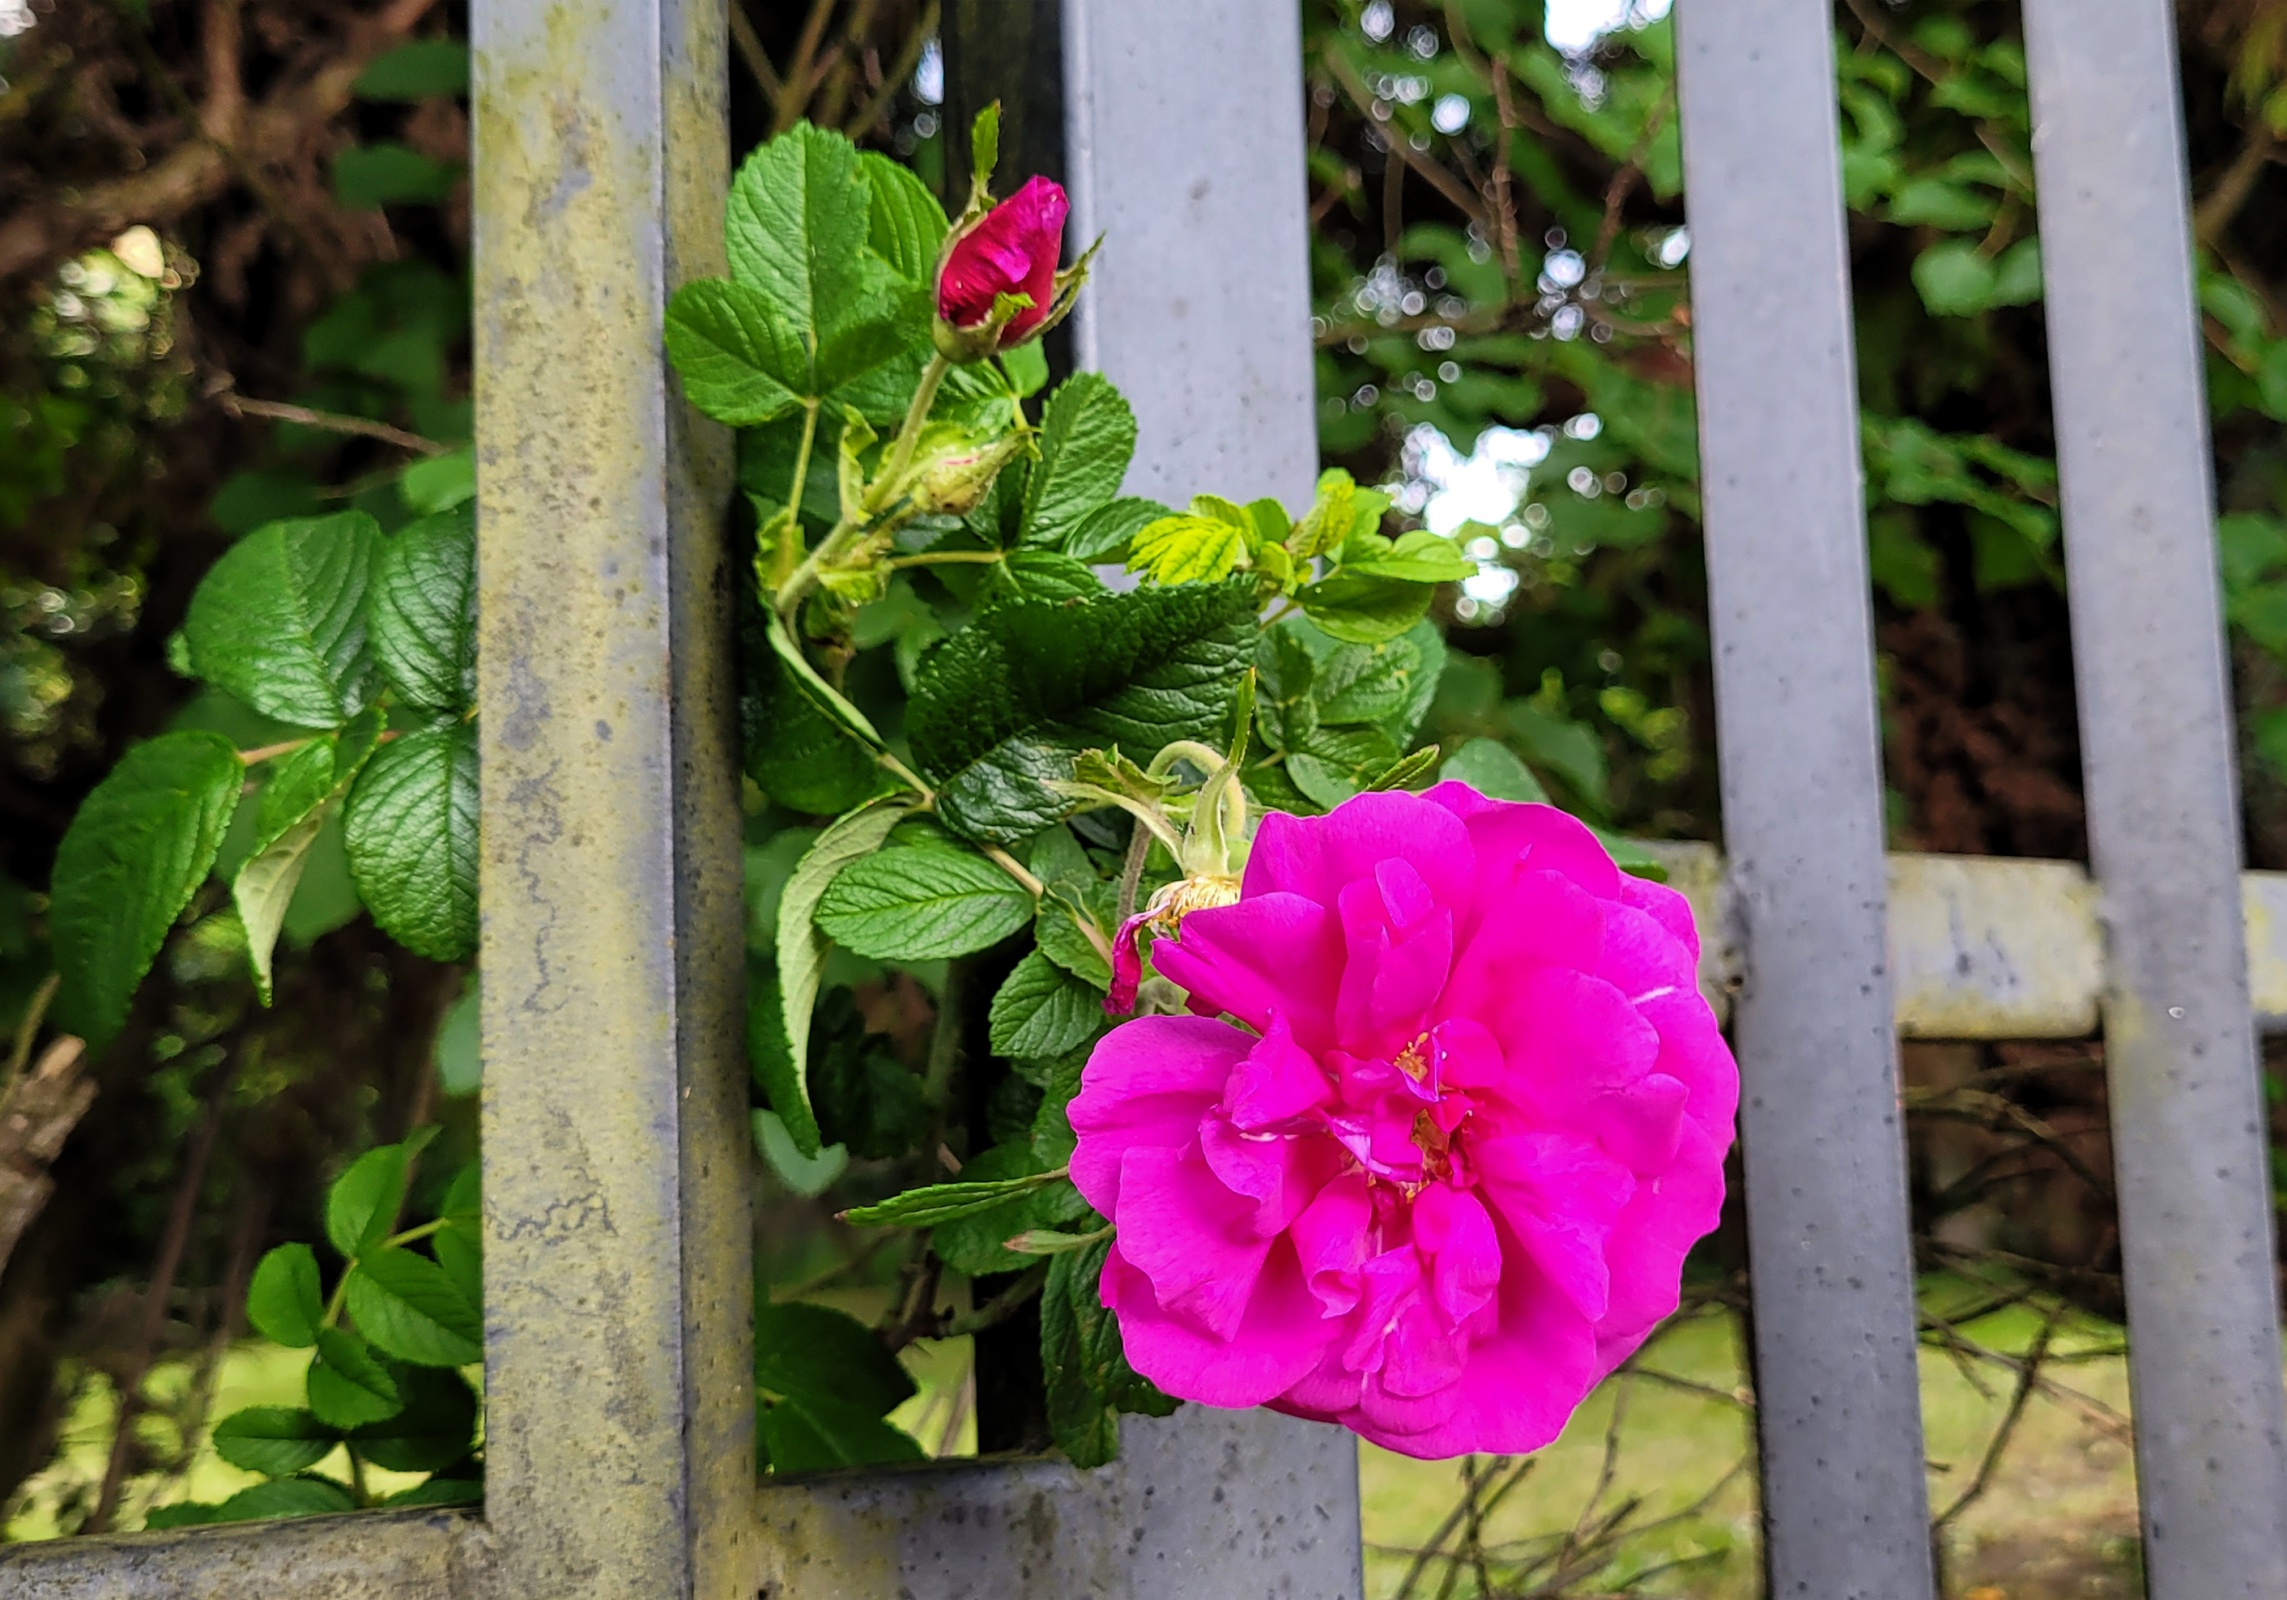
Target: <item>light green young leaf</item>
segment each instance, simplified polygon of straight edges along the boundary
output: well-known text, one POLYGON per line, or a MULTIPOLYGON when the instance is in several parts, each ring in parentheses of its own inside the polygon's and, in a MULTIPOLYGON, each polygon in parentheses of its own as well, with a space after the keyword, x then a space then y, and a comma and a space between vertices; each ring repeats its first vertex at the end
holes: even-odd
POLYGON ((482 1359, 482 1322, 477 1306, 436 1262, 401 1247, 391 1247, 361 1258, 349 1277, 347 1304, 360 1332, 379 1349, 415 1366, 453 1367, 468 1365, 482 1359))
POLYGON ((318 1354, 307 1372, 306 1383, 310 1409, 324 1422, 337 1429, 357 1428, 395 1415, 403 1404, 396 1381, 362 1338, 341 1329, 323 1328, 316 1335, 318 1354))
POLYGON ((463 721, 410 733, 385 747, 370 761, 349 793, 345 814, 345 842, 358 891, 382 930, 414 952, 440 961, 461 961, 473 954, 476 945, 478 771, 474 728, 463 721))
POLYGON ((989 1013, 990 1043, 995 1054, 1006 1056, 1057 1056, 1087 1041, 1105 1021, 1102 992, 1065 971, 1036 949, 1022 958, 994 996, 989 1013))
POLYGON ((279 1406, 258 1406, 241 1409, 216 1423, 211 1439, 217 1454, 232 1465, 273 1478, 285 1477, 317 1463, 339 1443, 339 1434, 307 1409, 279 1406))
POLYGON ((1143 572, 1160 585, 1220 581, 1237 571, 1247 555, 1246 527, 1226 520, 1192 514, 1179 514, 1149 523, 1133 535, 1126 564, 1129 571, 1143 572))
POLYGON ((1331 637, 1347 643, 1376 644, 1401 636, 1423 618, 1435 593, 1435 584, 1377 577, 1346 570, 1299 589, 1295 597, 1310 620, 1331 637))
POLYGON ((1031 921, 1035 909, 1031 896, 998 867, 976 855, 933 847, 900 846, 854 861, 835 877, 818 905, 816 924, 829 938, 858 954, 876 959, 916 961, 963 955, 990 947, 1031 921))
POLYGON ((474 705, 476 626, 474 506, 470 505, 411 523, 388 541, 376 565, 369 608, 373 649, 402 703, 430 714, 458 716, 474 705))
POLYGON ((1153 522, 1177 515, 1172 509, 1156 501, 1138 497, 1120 497, 1092 510, 1065 535, 1064 553, 1083 562, 1124 562, 1135 534, 1153 522))
POLYGON ((368 648, 365 597, 382 538, 377 524, 362 510, 276 522, 257 529, 227 551, 198 586, 183 625, 192 666, 199 676, 268 716, 303 727, 335 728, 364 707, 377 685, 374 663, 368 648))
POLYGON ((912 1189, 875 1205, 855 1208, 841 1214, 842 1219, 856 1226, 934 1226, 983 1212, 1064 1179, 1063 1172, 1053 1171, 979 1181, 953 1182, 912 1189))
POLYGON ((406 468, 398 480, 399 495, 409 509, 422 516, 455 509, 473 500, 476 492, 473 448, 464 447, 441 456, 430 457, 406 468))
POLYGON ((1289 536, 1287 547, 1298 562, 1305 562, 1334 550, 1349 538, 1356 520, 1355 483, 1348 471, 1333 467, 1320 474, 1313 503, 1289 536))
POLYGON ((275 1247, 264 1255, 248 1282, 247 1319, 258 1332, 275 1343, 292 1348, 305 1348, 315 1343, 323 1312, 320 1273, 313 1253, 308 1245, 297 1242, 275 1247))
POLYGON ((1051 396, 1043 412, 1038 459, 1026 486, 1020 536, 1025 544, 1063 546, 1089 515, 1114 499, 1133 454, 1136 437, 1135 418, 1125 398, 1100 373, 1082 372, 1065 381, 1051 396))
POLYGON ((823 832, 794 868, 781 894, 776 923, 776 949, 788 1076, 781 1099, 776 1082, 767 1087, 780 1116, 799 1115, 801 1123, 785 1122, 786 1131, 804 1158, 818 1157, 820 1140, 807 1085, 809 1031, 829 940, 814 922, 820 901, 845 866, 873 854, 910 810, 906 800, 883 796, 838 819, 823 832))
POLYGON ((1356 542, 1345 549, 1339 574, 1431 584, 1465 579, 1476 574, 1477 564, 1466 557, 1452 539, 1424 530, 1413 530, 1399 536, 1387 550, 1354 559, 1349 552, 1357 547, 1356 542))
POLYGON ((63 985, 59 1013, 75 1031, 101 1042, 124 1023, 130 1001, 177 919, 211 869, 238 803, 245 771, 231 742, 210 732, 169 733, 132 748, 83 802, 58 848, 52 871, 48 927, 63 985))

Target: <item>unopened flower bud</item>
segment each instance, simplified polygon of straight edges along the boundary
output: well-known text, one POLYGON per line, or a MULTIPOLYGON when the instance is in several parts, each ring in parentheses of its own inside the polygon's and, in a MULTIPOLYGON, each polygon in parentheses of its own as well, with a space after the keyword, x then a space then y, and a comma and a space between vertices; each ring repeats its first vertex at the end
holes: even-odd
POLYGON ((1057 267, 1069 202, 1060 185, 1036 175, 1013 196, 950 235, 939 269, 934 342, 949 359, 971 361, 1025 342, 1047 323, 1057 298, 1057 267), (1031 301, 1004 318, 996 316, 996 303, 1010 296, 1025 296, 1031 301))

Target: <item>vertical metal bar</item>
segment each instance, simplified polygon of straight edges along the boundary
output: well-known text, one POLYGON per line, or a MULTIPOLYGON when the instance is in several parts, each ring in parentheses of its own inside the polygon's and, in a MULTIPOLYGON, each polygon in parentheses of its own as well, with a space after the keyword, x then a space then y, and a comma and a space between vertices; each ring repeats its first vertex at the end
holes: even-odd
POLYGON ((1092 282, 1074 314, 1076 363, 1110 375, 1135 407, 1140 442, 1127 490, 1180 504, 1200 491, 1241 499, 1276 494, 1299 512, 1317 472, 1299 7, 1289 0, 1064 0, 1068 161, 1075 237, 1106 239, 1092 282))
MULTIPOLYGON (((1300 9, 1289 0, 1063 0, 1067 169, 1078 239, 1106 238, 1093 281, 1076 310, 1075 360, 1117 381, 1137 413, 1139 445, 1127 488, 1180 504, 1202 490, 1240 499, 1276 494, 1297 512, 1308 500, 1317 469, 1309 294, 1300 9)), ((1143 1524, 1130 1568, 1138 1597, 1279 1592, 1330 1599, 1363 1592, 1355 1450, 1345 1435, 1268 1413, 1218 1414, 1191 1407, 1166 1420, 1128 1419, 1120 1467, 1143 1524), (1186 1493, 1221 1476, 1215 1463, 1244 1463, 1244 1490, 1186 1493)))
POLYGON ((687 412, 670 378, 660 333, 667 295, 687 276, 723 270, 719 223, 728 177, 723 0, 632 0, 615 5, 479 0, 475 8, 475 395, 480 506, 484 1148, 487 1254, 488 1517, 513 1595, 751 1596, 751 1272, 738 1015, 741 950, 739 817, 728 604, 733 578, 720 530, 731 474, 728 436, 687 412))
POLYGON ((2214 539, 2211 467, 2193 280, 2173 8, 2166 0, 2025 0, 2050 353, 2089 826, 2112 958, 2104 1011, 2148 1585, 2155 1600, 2287 1594, 2287 1405, 2283 1400, 2267 1157, 2243 942, 2236 779, 2214 539))
POLYGON ((1839 166, 1831 7, 1822 0, 1685 0, 1676 9, 1700 438, 1725 835, 1747 944, 1747 979, 1734 1018, 1743 1078, 1742 1112, 1770 1592, 1776 1597, 1905 1600, 1932 1592, 1903 1147, 1884 929, 1886 879, 1850 292, 1839 166))

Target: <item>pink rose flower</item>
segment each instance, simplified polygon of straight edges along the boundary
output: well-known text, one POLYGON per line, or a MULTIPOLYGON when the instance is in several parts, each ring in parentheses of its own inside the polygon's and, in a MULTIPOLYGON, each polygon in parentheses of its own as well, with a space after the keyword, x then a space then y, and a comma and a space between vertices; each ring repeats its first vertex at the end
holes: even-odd
POLYGON ((1117 1230, 1101 1285, 1133 1366, 1170 1394, 1222 1407, 1254 1406, 1340 1423, 1385 1447, 1419 1457, 1528 1452, 1555 1438, 1579 1402, 1676 1308, 1685 1252, 1717 1223, 1738 1090, 1736 1068, 1697 984, 1698 941, 1686 901, 1666 887, 1622 875, 1588 829, 1550 806, 1497 803, 1456 782, 1426 792, 1362 794, 1323 818, 1264 817, 1236 904, 1191 912, 1152 952, 1159 973, 1188 990, 1193 1017, 1139 1017, 1099 1041, 1071 1106, 1073 1182, 1117 1230))
POLYGON ((954 239, 938 276, 937 304, 939 319, 962 332, 979 327, 989 319, 997 295, 1028 294, 1032 305, 1019 311, 1000 332, 998 344, 1003 349, 1022 343, 1048 318, 1055 298, 1055 277, 1069 205, 1064 190, 1052 180, 1036 176, 954 239))

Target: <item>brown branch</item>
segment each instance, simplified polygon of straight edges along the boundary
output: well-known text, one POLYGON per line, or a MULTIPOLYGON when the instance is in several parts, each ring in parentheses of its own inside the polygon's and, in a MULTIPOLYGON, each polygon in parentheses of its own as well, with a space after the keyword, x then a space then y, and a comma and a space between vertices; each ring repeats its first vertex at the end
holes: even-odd
POLYGON ((284 421, 327 431, 372 438, 408 451, 427 456, 450 454, 451 446, 370 419, 307 408, 287 403, 245 398, 226 391, 218 399, 223 409, 232 416, 251 416, 284 421))
POLYGON ((2267 123, 2259 118, 2248 132, 2242 147, 2207 195, 2197 203, 2194 213, 2194 236, 2202 243, 2213 244, 2235 219, 2247 201, 2279 141, 2267 123))
POLYGON ((2014 1432, 2039 1381, 2040 1368, 2053 1335, 2066 1313, 2067 1302, 2056 1301, 2039 1329, 2025 1357, 2006 1412, 1983 1453, 1974 1477, 1959 1496, 1933 1521, 1933 1532, 1944 1529, 1986 1491, 2000 1458, 2014 1432))
POLYGON ((799 118, 815 85, 813 65, 836 0, 815 0, 782 78, 782 86, 776 101, 772 133, 783 133, 799 118))
POLYGON ((896 59, 871 98, 844 131, 853 139, 861 139, 871 134, 887 113, 901 87, 910 80, 918 65, 927 40, 939 31, 940 0, 928 0, 915 27, 909 34, 896 59))
POLYGON ((740 0, 731 0, 729 7, 729 27, 731 40, 740 58, 754 78, 764 97, 775 105, 783 92, 784 86, 740 0))
POLYGON ((1587 269, 1590 275, 1599 274, 1608 257, 1619 230, 1622 207, 1629 195, 1644 176, 1642 164, 1674 105, 1675 94, 1672 82, 1664 90, 1623 164, 1614 174, 1607 187, 1598 236, 1587 269))
MULTIPOLYGON (((1415 171, 1472 220, 1484 226, 1480 200, 1442 166, 1413 149, 1406 137, 1392 126, 1383 135, 1391 153, 1415 171)), ((1375 97, 1347 62, 1330 48, 1323 54, 1331 72, 1360 113, 1380 128, 1385 125, 1373 113, 1375 97)))
MULTIPOLYGON (((160 228, 228 191, 234 175, 229 158, 207 138, 191 138, 134 173, 83 189, 61 204, 26 204, 0 219, 0 281, 15 278, 112 237, 136 222, 160 228)), ((281 87, 245 115, 235 151, 248 167, 258 169, 300 155, 353 98, 355 81, 374 58, 401 42, 439 0, 394 0, 377 14, 353 26, 348 46, 304 79, 281 87)))
POLYGON ((16 1245, 55 1191, 50 1168, 95 1096, 97 1086, 79 1072, 85 1049, 79 1038, 65 1034, 53 1040, 29 1075, 14 1076, 0 1093, 0 1268, 4 1268, 16 1245))
POLYGON ((154 1362, 165 1329, 166 1315, 236 1071, 235 1055, 221 1067, 208 1091, 205 1113, 191 1140, 147 1288, 136 1344, 119 1375, 111 1446, 97 1501, 82 1531, 95 1534, 107 1530, 116 1511, 133 1449, 135 1420, 147 1406, 140 1389, 154 1362))

